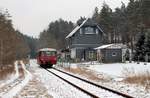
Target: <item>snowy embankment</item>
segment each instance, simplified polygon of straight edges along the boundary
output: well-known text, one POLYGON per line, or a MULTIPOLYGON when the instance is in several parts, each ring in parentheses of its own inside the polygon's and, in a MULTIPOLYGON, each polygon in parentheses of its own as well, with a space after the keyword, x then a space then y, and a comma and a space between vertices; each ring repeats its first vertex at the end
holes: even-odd
POLYGON ((1 92, 1 97, 4 98, 11 98, 21 91, 21 90, 29 81, 32 77, 32 76, 26 69, 24 64, 22 62, 21 67, 23 68, 25 75, 24 73, 25 77, 22 79, 19 78, 18 64, 16 63, 15 62, 15 67, 16 73, 15 78, 13 78, 5 82, 6 84, 3 85, 7 85, 11 84, 10 88, 11 86, 13 87, 8 89, 10 90, 6 92, 1 92))

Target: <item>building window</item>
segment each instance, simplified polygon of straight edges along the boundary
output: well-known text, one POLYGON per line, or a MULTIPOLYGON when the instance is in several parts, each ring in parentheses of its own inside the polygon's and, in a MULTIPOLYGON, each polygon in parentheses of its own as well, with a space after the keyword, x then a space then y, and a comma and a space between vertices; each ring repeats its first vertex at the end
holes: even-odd
POLYGON ((94 29, 91 27, 86 27, 85 30, 85 34, 94 34, 94 29))
POLYGON ((114 52, 113 51, 112 56, 117 56, 117 54, 118 53, 114 52))

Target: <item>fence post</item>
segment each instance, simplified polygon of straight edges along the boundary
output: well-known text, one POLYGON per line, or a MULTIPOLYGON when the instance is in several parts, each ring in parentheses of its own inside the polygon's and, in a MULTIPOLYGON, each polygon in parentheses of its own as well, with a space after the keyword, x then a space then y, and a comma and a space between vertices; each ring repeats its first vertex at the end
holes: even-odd
POLYGON ((147 65, 148 59, 148 54, 146 53, 145 57, 145 61, 144 65, 147 65))
POLYGON ((140 64, 139 58, 140 58, 138 55, 138 60, 137 64, 140 64))

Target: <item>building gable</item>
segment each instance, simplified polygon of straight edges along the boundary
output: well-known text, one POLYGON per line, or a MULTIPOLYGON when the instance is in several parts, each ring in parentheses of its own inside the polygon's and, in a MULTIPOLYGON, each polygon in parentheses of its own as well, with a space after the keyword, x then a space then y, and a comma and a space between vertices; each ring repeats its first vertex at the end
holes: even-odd
POLYGON ((95 22, 88 18, 89 19, 84 20, 81 25, 78 25, 71 33, 66 36, 66 39, 71 37, 78 32, 80 32, 81 35, 83 31, 85 35, 86 34, 90 34, 97 33, 97 34, 100 33, 104 34, 104 32, 102 30, 95 22), (93 32, 91 32, 90 33, 90 29, 92 31, 93 28, 93 32))

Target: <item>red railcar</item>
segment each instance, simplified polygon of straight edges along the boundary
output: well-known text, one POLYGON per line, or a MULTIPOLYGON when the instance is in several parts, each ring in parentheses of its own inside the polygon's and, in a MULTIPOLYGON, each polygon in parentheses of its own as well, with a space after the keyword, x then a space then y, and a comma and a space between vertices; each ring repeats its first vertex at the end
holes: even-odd
POLYGON ((43 48, 42 50, 41 48, 38 52, 37 59, 38 64, 43 67, 48 67, 46 66, 52 67, 52 65, 57 63, 57 53, 56 49, 50 48, 43 48))

